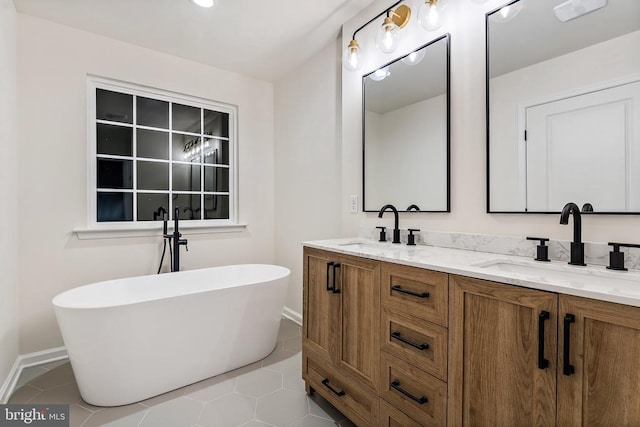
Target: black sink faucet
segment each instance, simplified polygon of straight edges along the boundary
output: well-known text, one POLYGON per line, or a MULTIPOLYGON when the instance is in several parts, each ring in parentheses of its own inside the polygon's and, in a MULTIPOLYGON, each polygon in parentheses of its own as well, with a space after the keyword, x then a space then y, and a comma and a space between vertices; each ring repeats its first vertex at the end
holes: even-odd
POLYGON ((393 238, 392 243, 400 243, 399 215, 397 210, 392 204, 388 204, 383 206, 380 211, 378 217, 381 219, 385 211, 390 210, 394 213, 394 223, 393 238))
POLYGON ((179 231, 179 207, 176 207, 174 213, 174 220, 173 243, 173 254, 172 272, 180 271, 180 251, 179 253, 180 246, 184 245, 188 252, 187 239, 181 239, 181 234, 179 231))
POLYGON ((574 233, 573 240, 571 244, 570 257, 571 259, 569 264, 574 265, 585 266, 584 259, 584 243, 582 243, 581 234, 581 215, 578 206, 574 203, 571 202, 566 204, 562 210, 560 220, 560 224, 567 226, 569 215, 573 216, 574 233))

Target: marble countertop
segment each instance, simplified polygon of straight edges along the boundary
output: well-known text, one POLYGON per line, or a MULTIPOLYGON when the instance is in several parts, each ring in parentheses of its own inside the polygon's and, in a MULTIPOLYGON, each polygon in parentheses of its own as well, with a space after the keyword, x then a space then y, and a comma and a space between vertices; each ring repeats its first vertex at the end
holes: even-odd
POLYGON ((596 265, 583 267, 568 265, 565 261, 537 262, 530 258, 508 255, 422 245, 410 246, 385 242, 378 242, 361 238, 344 238, 339 239, 303 242, 303 246, 405 265, 530 288, 618 303, 640 307, 640 270, 614 271, 596 265))

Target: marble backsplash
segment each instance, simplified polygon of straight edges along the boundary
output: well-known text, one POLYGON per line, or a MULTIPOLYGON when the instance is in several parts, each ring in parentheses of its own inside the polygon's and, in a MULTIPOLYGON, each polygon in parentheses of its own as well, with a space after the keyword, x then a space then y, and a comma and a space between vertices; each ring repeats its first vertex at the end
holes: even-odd
MULTIPOLYGON (((416 244, 509 255, 535 258, 538 242, 526 240, 526 236, 520 237, 474 234, 428 231, 420 231, 416 236, 416 244)), ((609 252, 613 249, 605 243, 599 243, 585 242, 585 263, 587 264, 609 266, 609 252)), ((570 241, 564 241, 550 240, 547 244, 549 248, 549 259, 568 262, 570 257, 570 241)), ((640 269, 640 249, 628 248, 620 248, 625 254, 625 267, 632 269, 640 269)), ((359 237, 377 241, 379 237, 379 230, 372 227, 360 227, 359 237)), ((401 230, 401 242, 406 245, 408 234, 407 230, 401 230)), ((387 229, 387 240, 391 240, 391 230, 387 229)))

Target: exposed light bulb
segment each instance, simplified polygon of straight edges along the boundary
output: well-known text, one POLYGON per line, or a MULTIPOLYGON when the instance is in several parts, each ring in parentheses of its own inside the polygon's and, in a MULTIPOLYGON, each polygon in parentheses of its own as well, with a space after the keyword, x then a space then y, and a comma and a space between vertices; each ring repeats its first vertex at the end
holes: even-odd
POLYGON ((446 4, 445 0, 425 0, 418 12, 418 20, 423 28, 429 31, 433 31, 439 29, 443 24, 445 17, 446 4))
POLYGON ((388 15, 384 20, 383 24, 379 29, 376 35, 376 46, 381 52, 386 53, 392 53, 397 49, 398 45, 398 41, 397 37, 399 32, 399 29, 393 21, 388 15))
POLYGON ((386 66, 375 71, 369 75, 369 78, 374 81, 379 81, 383 80, 390 75, 390 70, 388 66, 386 66))
POLYGON ((344 68, 350 71, 354 71, 359 69, 362 65, 362 55, 359 46, 358 42, 353 38, 345 49, 343 56, 343 64, 344 68))
POLYGON ((205 8, 209 8, 213 6, 214 4, 214 0, 192 0, 195 4, 201 7, 205 8))
POLYGON ((419 63, 424 59, 426 52, 424 48, 413 52, 401 59, 403 60, 401 61, 409 65, 413 65, 419 63))

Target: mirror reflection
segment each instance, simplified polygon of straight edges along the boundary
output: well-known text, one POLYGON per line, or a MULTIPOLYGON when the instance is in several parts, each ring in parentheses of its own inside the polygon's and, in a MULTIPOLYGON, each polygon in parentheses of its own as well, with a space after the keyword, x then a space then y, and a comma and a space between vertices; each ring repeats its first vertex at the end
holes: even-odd
POLYGON ((449 212, 449 34, 363 77, 363 178, 364 210, 369 212, 377 211, 385 204, 392 204, 400 211, 406 211, 414 204, 420 211, 433 212, 449 212))
POLYGON ((594 213, 640 213, 640 0, 517 0, 487 15, 488 199, 488 212, 560 212, 565 203, 574 202, 581 207, 592 207, 594 213))

